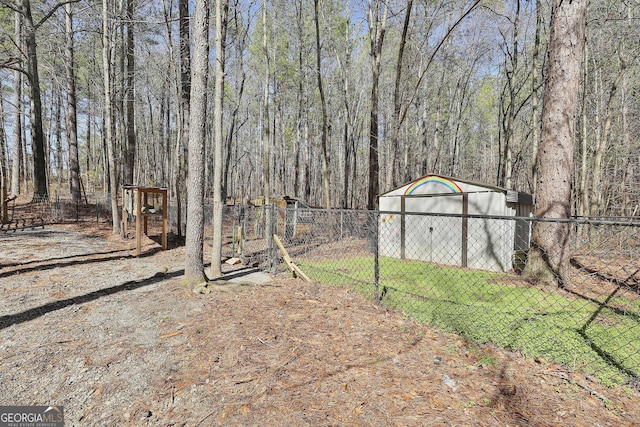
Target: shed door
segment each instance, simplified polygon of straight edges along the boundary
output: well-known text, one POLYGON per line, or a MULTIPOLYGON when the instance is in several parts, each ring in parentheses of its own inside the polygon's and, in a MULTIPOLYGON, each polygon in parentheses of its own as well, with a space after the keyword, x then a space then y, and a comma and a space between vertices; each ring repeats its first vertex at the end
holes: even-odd
POLYGON ((449 265, 462 265, 462 217, 453 217, 411 214, 419 212, 445 214, 463 214, 463 198, 462 194, 443 195, 422 197, 406 197, 405 202, 406 219, 405 230, 405 258, 414 259, 449 265))

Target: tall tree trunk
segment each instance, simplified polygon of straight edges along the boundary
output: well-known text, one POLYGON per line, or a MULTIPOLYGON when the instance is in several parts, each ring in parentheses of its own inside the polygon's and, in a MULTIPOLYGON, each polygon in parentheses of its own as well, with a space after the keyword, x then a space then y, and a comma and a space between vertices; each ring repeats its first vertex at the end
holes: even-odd
POLYGON ((539 60, 542 28, 542 0, 536 0, 536 24, 532 57, 531 87, 532 97, 531 105, 532 127, 532 143, 531 168, 532 175, 530 188, 533 194, 535 191, 538 170, 537 166, 540 131, 539 108, 538 104, 539 92, 539 74, 538 70, 540 62, 539 60))
POLYGON ((303 141, 305 141, 304 154, 304 158, 303 162, 304 166, 304 171, 303 180, 304 178, 303 188, 304 200, 310 201, 311 197, 311 182, 312 178, 311 176, 312 172, 311 167, 313 155, 312 154, 310 139, 309 118, 309 114, 305 114, 303 128, 303 141))
POLYGON ((102 48, 104 91, 104 107, 105 125, 104 129, 107 151, 109 174, 109 185, 111 205, 112 223, 112 230, 114 234, 119 234, 120 228, 119 219, 117 174, 115 156, 112 90, 111 84, 113 67, 112 60, 112 44, 113 42, 111 32, 112 25, 109 21, 109 0, 103 0, 103 33, 102 38, 103 44, 102 48))
POLYGON ((246 74, 244 70, 244 66, 242 63, 242 59, 240 59, 242 71, 241 72, 241 80, 238 95, 237 104, 231 114, 231 121, 229 125, 225 143, 226 149, 226 153, 225 160, 223 164, 222 199, 224 200, 229 194, 236 195, 235 193, 230 193, 229 188, 231 161, 233 149, 234 135, 236 131, 239 111, 243 97, 246 78, 246 74))
POLYGON ((336 55, 342 81, 342 102, 344 119, 343 128, 343 149, 344 161, 342 175, 342 208, 347 209, 350 205, 349 194, 354 192, 355 190, 351 184, 351 170, 352 158, 354 156, 351 143, 353 130, 350 103, 350 84, 349 86, 350 78, 349 73, 351 69, 351 64, 352 48, 350 40, 351 35, 347 24, 345 34, 345 43, 344 60, 341 60, 340 54, 336 55))
MULTIPOLYGON (((626 77, 622 89, 622 109, 621 114, 622 136, 622 145, 628 149, 632 146, 629 125, 629 120, 628 95, 628 82, 626 77)), ((627 156, 623 161, 622 171, 621 188, 627 188, 627 185, 634 180, 633 173, 633 164, 631 160, 631 156, 627 156)), ((634 202, 629 192, 624 192, 621 201, 622 202, 616 215, 625 216, 630 216, 634 215, 634 202)))
POLYGON ((31 116, 30 121, 31 137, 33 152, 34 193, 33 200, 36 201, 48 200, 48 190, 46 169, 45 146, 45 142, 42 119, 42 106, 39 77, 36 38, 36 32, 37 28, 33 21, 31 10, 30 0, 22 0, 21 7, 21 12, 23 19, 24 40, 27 59, 27 76, 31 90, 30 97, 30 110, 31 116))
MULTIPOLYGON (((244 64, 244 55, 238 54, 238 64, 236 68, 240 75, 239 80, 239 88, 237 88, 237 76, 236 83, 237 98, 232 112, 230 116, 230 122, 228 128, 225 145, 226 149, 225 154, 225 161, 223 162, 222 183, 222 200, 226 200, 228 196, 238 197, 240 189, 236 185, 233 174, 238 172, 237 167, 240 159, 238 157, 238 149, 234 145, 235 135, 238 130, 243 124, 238 125, 238 118, 242 104, 245 85, 247 77, 244 64), (232 169, 232 157, 235 163, 232 169)), ((227 26, 230 20, 234 23, 233 31, 237 34, 236 45, 237 52, 244 52, 248 35, 248 31, 241 26, 237 1, 233 10, 233 16, 227 18, 227 26)))
POLYGON ((401 116, 402 102, 401 90, 402 70, 403 57, 411 15, 413 0, 407 0, 404 21, 397 56, 393 98, 393 115, 391 120, 390 151, 390 157, 388 161, 388 172, 386 178, 386 190, 390 190, 395 187, 398 183, 396 171, 397 166, 398 142, 400 129, 402 125, 400 117, 401 116))
MULTIPOLYGON (((270 162, 270 129, 269 106, 270 65, 269 54, 267 40, 267 1, 263 0, 262 4, 263 30, 263 52, 265 56, 265 67, 263 100, 262 113, 263 114, 262 121, 263 132, 262 133, 263 157, 263 181, 264 203, 266 208, 270 205, 270 162)), ((272 232, 271 225, 271 221, 265 215, 265 238, 269 238, 272 232)))
POLYGON ((604 110, 605 118, 602 126, 601 137, 597 139, 592 172, 592 195, 590 199, 591 203, 590 211, 592 214, 601 215, 604 213, 604 198, 603 181, 604 157, 605 153, 609 147, 609 142, 613 115, 618 113, 618 111, 613 112, 613 103, 626 69, 626 61, 620 58, 620 67, 619 71, 611 85, 604 110))
MULTIPOLYGON (((85 166, 87 171, 91 170, 91 165, 93 164, 96 171, 99 170, 99 163, 98 156, 96 156, 94 152, 95 148, 95 144, 92 144, 91 139, 92 133, 91 133, 94 117, 92 114, 92 86, 87 76, 87 119, 86 134, 87 154, 85 160, 85 166)), ((89 185, 89 180, 87 177, 87 185, 89 185)))
POLYGON ((204 152, 206 132, 207 104, 207 91, 209 44, 208 36, 209 28, 209 0, 202 0, 195 3, 193 34, 193 60, 192 81, 190 98, 191 100, 189 134, 187 186, 187 219, 185 261, 185 279, 187 287, 194 289, 205 280, 203 257, 204 233, 204 152))
MULTIPOLYGON (((222 199, 224 200, 229 194, 236 196, 237 189, 233 187, 234 192, 230 193, 229 188, 230 188, 229 181, 233 182, 230 175, 232 153, 234 149, 233 143, 235 134, 237 130, 238 117, 242 103, 246 79, 246 74, 244 64, 243 55, 239 55, 239 68, 241 76, 240 79, 240 86, 238 91, 236 104, 232 112, 226 140, 226 158, 223 164, 222 199)), ((239 52, 243 52, 246 45, 246 41, 247 31, 241 30, 243 35, 240 38, 240 45, 238 48, 239 52)), ((234 19, 236 32, 240 34, 240 30, 237 18, 234 19)), ((238 159, 235 160, 237 165, 238 159)), ((237 157, 237 148, 236 155, 237 157)))
POLYGON ((381 0, 369 0, 368 19, 370 43, 370 51, 372 75, 370 120, 369 127, 369 180, 367 196, 367 209, 372 210, 376 208, 377 204, 377 198, 379 191, 379 156, 378 151, 379 129, 379 120, 378 116, 379 104, 379 83, 381 68, 382 47, 386 30, 386 23, 388 11, 388 7, 386 3, 382 5, 381 0), (384 12, 380 11, 381 6, 384 7, 384 12))
POLYGON ((213 238, 210 277, 222 277, 221 262, 222 232, 222 198, 223 142, 223 109, 225 74, 225 54, 228 0, 216 0, 216 58, 214 104, 214 165, 213 188, 213 238))
POLYGON ((126 147, 124 159, 123 181, 128 184, 134 184, 134 171, 136 152, 135 107, 134 109, 135 89, 135 66, 134 43, 134 27, 133 23, 134 13, 134 0, 127 0, 126 15, 126 86, 125 90, 126 96, 126 147))
POLYGON ((66 125, 66 133, 68 145, 69 186, 70 192, 74 203, 79 203, 81 198, 79 155, 78 150, 76 96, 76 90, 74 70, 74 42, 73 17, 70 3, 65 5, 65 25, 66 47, 65 53, 66 57, 66 76, 67 98, 66 125))
MULTIPOLYGON (((535 216, 539 218, 565 219, 571 217, 571 188, 574 170, 574 150, 576 130, 576 117, 578 110, 585 34, 586 12, 586 0, 575 0, 571 2, 560 0, 554 0, 552 7, 548 70, 545 84, 543 102, 541 143, 538 162, 539 168, 536 196, 535 216)), ((565 222, 539 222, 534 223, 533 238, 532 266, 538 268, 543 264, 538 261, 543 260, 546 267, 546 278, 562 287, 568 282, 569 263, 571 253, 569 224, 565 222)))
POLYGON ((442 143, 441 136, 444 133, 442 129, 443 128, 441 116, 443 108, 442 103, 442 93, 445 86, 445 72, 444 68, 440 78, 441 83, 438 87, 436 98, 436 109, 433 126, 432 149, 431 151, 436 154, 432 157, 431 170, 429 171, 425 171, 425 175, 427 172, 439 174, 442 166, 444 162, 441 159, 441 147, 442 143))
POLYGON ((4 99, 2 85, 2 81, 0 78, 0 224, 4 224, 8 222, 8 217, 7 204, 5 201, 8 195, 7 187, 8 183, 8 169, 7 165, 8 159, 5 133, 4 110, 4 105, 2 101, 4 99))
POLYGON ((330 191, 329 172, 327 146, 328 130, 328 120, 325 96, 321 72, 321 57, 320 36, 319 23, 318 0, 314 0, 315 27, 316 43, 316 73, 318 90, 320 98, 322 115, 321 149, 322 163, 322 175, 323 185, 324 203, 329 215, 329 219, 330 229, 329 228, 330 240, 332 235, 331 228, 331 206, 330 191))
MULTIPOLYGON (((587 162, 588 156, 588 143, 589 139, 587 127, 588 121, 587 91, 583 89, 582 104, 582 129, 580 141, 580 164, 577 197, 577 216, 587 216, 589 209, 589 190, 587 187, 587 181, 589 173, 587 162)), ((587 85, 590 77, 589 70, 589 48, 588 43, 585 43, 583 64, 583 78, 584 86, 587 85)))
MULTIPOLYGON (((306 76, 306 67, 303 58, 303 49, 298 49, 297 56, 297 62, 299 77, 297 81, 297 104, 296 119, 295 158, 293 172, 295 176, 294 185, 294 195, 300 197, 302 189, 305 189, 305 172, 308 165, 303 160, 306 145, 308 142, 303 136, 304 123, 307 117, 306 100, 306 95, 304 87, 304 83, 306 76)), ((298 0, 296 3, 296 33, 298 38, 298 42, 302 47, 306 32, 305 22, 302 19, 305 0, 298 0)))
POLYGON ((178 4, 179 12, 180 65, 180 132, 176 148, 176 157, 177 167, 175 187, 178 212, 178 235, 182 236, 182 204, 183 198, 186 193, 186 179, 188 167, 187 162, 188 157, 190 114, 191 69, 190 41, 189 32, 189 9, 188 0, 179 0, 178 4))
MULTIPOLYGON (((23 136, 22 131, 22 107, 23 103, 22 94, 22 87, 23 81, 21 72, 17 70, 14 73, 13 85, 14 93, 13 135, 13 142, 12 147, 13 157, 11 183, 11 191, 12 195, 20 195, 20 175, 21 168, 23 174, 27 174, 25 169, 21 167, 23 156, 25 155, 22 149, 23 136)), ((15 15, 15 41, 20 47, 22 39, 22 15, 16 11, 15 15)))
POLYGON ((61 187, 64 171, 64 160, 62 144, 62 105, 62 95, 58 90, 55 103, 55 115, 54 120, 55 124, 55 136, 56 140, 55 145, 56 153, 56 178, 57 188, 60 189, 61 187))
POLYGON ((510 42, 505 35, 504 48, 507 53, 504 60, 505 80, 500 101, 502 148, 501 156, 499 161, 497 185, 510 189, 512 188, 513 170, 513 165, 514 161, 513 157, 515 138, 514 138, 517 109, 516 105, 518 88, 516 80, 518 76, 518 62, 520 53, 519 48, 519 31, 521 0, 516 0, 515 5, 514 17, 512 18, 513 26, 512 40, 510 42))

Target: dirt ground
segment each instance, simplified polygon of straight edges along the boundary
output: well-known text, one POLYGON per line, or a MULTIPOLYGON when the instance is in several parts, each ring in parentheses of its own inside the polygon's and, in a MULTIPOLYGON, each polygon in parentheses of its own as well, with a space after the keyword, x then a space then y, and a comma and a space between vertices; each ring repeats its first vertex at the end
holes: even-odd
POLYGON ((263 285, 222 285, 207 295, 194 294, 182 287, 183 247, 162 252, 154 242, 146 239, 142 257, 131 256, 135 242, 111 236, 107 226, 46 226, 31 230, 0 232, 0 405, 63 405, 67 426, 349 426, 508 426, 640 426, 640 399, 637 392, 625 387, 606 389, 593 379, 543 360, 524 359, 521 355, 490 346, 476 346, 455 335, 439 332, 383 309, 348 289, 307 283, 284 274, 263 285))

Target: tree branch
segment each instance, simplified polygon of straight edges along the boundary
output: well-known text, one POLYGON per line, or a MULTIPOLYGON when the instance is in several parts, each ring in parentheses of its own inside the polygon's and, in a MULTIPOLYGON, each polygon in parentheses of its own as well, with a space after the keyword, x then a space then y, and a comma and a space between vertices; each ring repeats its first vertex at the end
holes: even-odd
POLYGON ((28 75, 26 70, 16 64, 18 64, 22 63, 20 59, 16 57, 11 57, 1 62, 0 63, 0 69, 6 69, 10 70, 17 71, 25 75, 28 75))
POLYGON ((19 6, 8 0, 0 0, 0 5, 2 5, 14 11, 15 12, 21 13, 19 6))
MULTIPOLYGON (((475 0, 473 4, 461 15, 447 31, 433 51, 428 60, 414 87, 414 89, 409 100, 405 105, 410 105, 413 101, 421 84, 429 69, 432 62, 444 43, 450 36, 459 24, 473 11, 477 8, 481 1, 482 0, 475 0)), ((404 122, 408 108, 405 108, 400 117, 400 123, 404 122)))
POLYGON ((67 4, 72 3, 77 3, 81 1, 82 0, 64 0, 59 2, 46 14, 34 25, 34 29, 36 29, 36 30, 47 20, 61 7, 67 4))

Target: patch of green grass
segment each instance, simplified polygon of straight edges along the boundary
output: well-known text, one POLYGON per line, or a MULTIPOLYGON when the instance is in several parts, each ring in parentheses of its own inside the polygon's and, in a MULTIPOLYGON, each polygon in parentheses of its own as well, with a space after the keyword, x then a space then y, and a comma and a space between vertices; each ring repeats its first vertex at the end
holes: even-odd
MULTIPOLYGON (((637 302, 616 298, 606 306, 593 301, 532 288, 508 285, 506 274, 466 270, 416 261, 382 258, 380 263, 379 295, 383 305, 400 310, 417 320, 461 335, 478 343, 492 342, 503 347, 518 350, 530 357, 542 357, 595 375, 605 384, 611 386, 623 383, 631 375, 638 376, 640 372, 640 316, 637 302), (625 310, 615 309, 624 306, 625 310)), ((313 280, 332 285, 351 286, 368 295, 373 295, 374 261, 371 256, 323 262, 299 261, 301 267, 313 280)))
POLYGON ((492 367, 492 368, 498 365, 496 358, 493 356, 488 354, 484 354, 476 363, 476 365, 479 366, 483 365, 488 367, 492 367))

